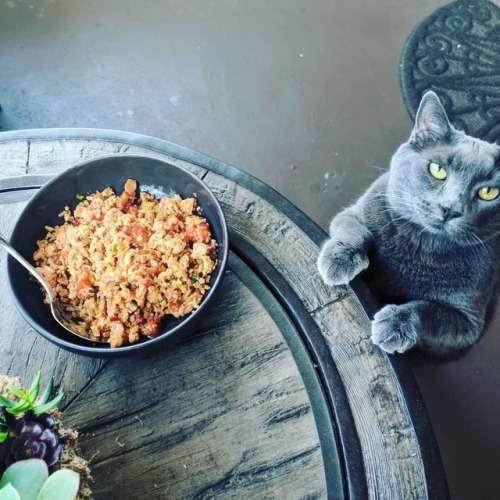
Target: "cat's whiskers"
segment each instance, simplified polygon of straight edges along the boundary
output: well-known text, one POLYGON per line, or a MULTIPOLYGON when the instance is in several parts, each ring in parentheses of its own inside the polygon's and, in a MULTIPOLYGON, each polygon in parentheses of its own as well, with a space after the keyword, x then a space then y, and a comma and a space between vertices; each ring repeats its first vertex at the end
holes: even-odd
POLYGON ((408 212, 404 217, 417 225, 423 225, 421 219, 421 215, 427 212, 423 203, 422 200, 412 198, 408 199, 408 197, 401 197, 397 200, 398 204, 397 209, 400 214, 404 209, 408 212))
MULTIPOLYGON (((471 237, 474 243, 475 241, 476 245, 472 244, 473 248, 477 246, 477 244, 485 250, 490 256, 494 256, 494 253, 492 249, 473 231, 467 231, 466 235, 471 237)), ((479 258, 481 257, 479 254, 479 258)))
POLYGON ((381 172, 385 172, 389 170, 389 168, 385 167, 381 167, 376 165, 372 165, 371 168, 373 168, 381 172))
MULTIPOLYGON (((382 212, 390 212, 395 210, 397 211, 401 211, 401 208, 407 208, 413 211, 418 211, 421 207, 418 199, 410 198, 404 193, 401 194, 391 194, 391 204, 387 200, 387 204, 385 208, 380 210, 382 212)), ((379 193, 381 194, 374 195, 373 198, 387 199, 385 193, 379 193)))
POLYGON ((398 224, 396 228, 401 229, 410 224, 412 224, 412 221, 411 221, 406 218, 402 216, 397 218, 389 220, 383 227, 382 225, 381 231, 383 231, 389 226, 399 222, 399 221, 403 220, 406 222, 403 224, 398 224))
POLYGON ((423 234, 427 234, 428 230, 426 229, 428 228, 422 227, 420 231, 417 234, 417 240, 421 243, 422 243, 422 239, 421 239, 423 234))
POLYGON ((480 243, 478 246, 478 242, 474 236, 477 236, 472 233, 466 234, 468 233, 464 233, 464 238, 468 246, 472 252, 475 259, 480 261, 483 257, 479 247, 482 245, 480 243))
POLYGON ((386 192, 380 192, 373 195, 371 199, 374 200, 380 200, 382 203, 377 208, 378 213, 383 214, 387 216, 388 221, 382 228, 383 231, 390 225, 395 222, 401 221, 405 221, 405 224, 397 225, 399 230, 407 225, 416 224, 414 220, 406 214, 402 214, 402 209, 407 209, 409 214, 419 211, 419 206, 417 201, 402 194, 391 193, 391 199, 392 203, 389 202, 386 192))

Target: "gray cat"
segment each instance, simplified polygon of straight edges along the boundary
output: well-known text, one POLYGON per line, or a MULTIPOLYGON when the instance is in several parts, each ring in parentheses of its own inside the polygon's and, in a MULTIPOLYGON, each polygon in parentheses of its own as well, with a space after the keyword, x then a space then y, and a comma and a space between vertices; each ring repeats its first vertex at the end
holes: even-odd
POLYGON ((399 147, 392 159, 389 171, 382 175, 354 205, 344 210, 333 219, 330 226, 330 238, 322 248, 318 261, 318 270, 327 285, 347 284, 360 272, 378 300, 384 305, 372 321, 372 342, 389 353, 403 352, 414 347, 439 355, 462 351, 478 340, 496 299, 499 280, 500 206, 500 147, 468 136, 451 125, 436 93, 428 92, 423 97, 418 110, 414 129, 408 141, 399 147))

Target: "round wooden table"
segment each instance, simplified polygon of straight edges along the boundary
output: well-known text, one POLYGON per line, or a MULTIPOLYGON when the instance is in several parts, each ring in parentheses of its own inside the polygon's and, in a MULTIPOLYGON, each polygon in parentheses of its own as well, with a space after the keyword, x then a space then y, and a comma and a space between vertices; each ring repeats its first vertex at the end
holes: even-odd
MULTIPOLYGON (((349 287, 326 287, 315 269, 319 248, 327 236, 319 227, 272 189, 238 169, 194 151, 161 140, 129 133, 89 129, 49 129, 0 132, 0 231, 7 236, 28 198, 53 175, 84 160, 104 155, 129 153, 150 155, 181 166, 201 177, 218 197, 226 216, 230 233, 230 259, 216 303, 184 341, 151 354, 115 360, 80 357, 57 348, 28 327, 10 300, 5 278, 1 282, 0 335, 0 372, 29 381, 36 370, 43 369, 44 379, 53 374, 66 396, 62 406, 64 423, 79 430, 82 456, 90 460, 95 498, 348 498, 446 498, 447 488, 439 455, 425 409, 403 356, 388 356, 370 343, 370 298, 360 281, 349 287)), ((5 254, 1 254, 1 272, 5 274, 5 254)))

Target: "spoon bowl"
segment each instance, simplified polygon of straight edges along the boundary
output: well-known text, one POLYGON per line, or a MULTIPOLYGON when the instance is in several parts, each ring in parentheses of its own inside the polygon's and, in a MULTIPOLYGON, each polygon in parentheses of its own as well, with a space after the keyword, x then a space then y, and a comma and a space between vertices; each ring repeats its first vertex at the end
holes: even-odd
POLYGON ((173 197, 176 193, 183 198, 196 197, 201 214, 208 221, 213 237, 218 243, 216 250, 217 265, 208 282, 209 288, 198 308, 186 315, 179 317, 168 315, 161 322, 158 334, 154 337, 143 336, 139 341, 118 347, 92 339, 84 338, 74 335, 56 321, 40 295, 38 282, 29 278, 28 271, 11 256, 7 262, 7 278, 10 295, 19 312, 33 330, 58 347, 83 356, 114 359, 142 355, 147 352, 156 354, 159 349, 168 348, 203 326, 202 317, 219 300, 229 252, 229 236, 224 214, 217 198, 208 185, 201 177, 202 172, 197 166, 193 165, 197 175, 182 166, 152 156, 125 153, 93 158, 68 168, 44 184, 31 198, 22 209, 11 231, 9 239, 11 245, 29 262, 37 248, 36 242, 46 237, 48 227, 54 227, 62 223, 61 212, 66 205, 73 211, 81 201, 81 197, 109 187, 116 192, 121 191, 127 179, 136 179, 142 191, 149 192, 158 198, 173 197))
POLYGON ((64 328, 71 333, 77 336, 94 342, 107 343, 107 339, 103 337, 97 337, 92 335, 84 321, 74 317, 71 313, 75 312, 74 308, 72 309, 57 299, 50 286, 47 282, 27 260, 12 247, 2 235, 0 235, 0 246, 4 248, 9 254, 28 270, 33 277, 42 285, 46 293, 48 299, 51 312, 55 320, 64 328))

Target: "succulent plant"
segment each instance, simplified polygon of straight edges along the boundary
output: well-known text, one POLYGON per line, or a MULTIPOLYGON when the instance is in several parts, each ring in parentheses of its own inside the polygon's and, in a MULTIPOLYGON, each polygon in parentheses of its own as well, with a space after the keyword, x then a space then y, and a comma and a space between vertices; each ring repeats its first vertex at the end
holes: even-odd
POLYGON ((62 393, 50 400, 54 385, 54 379, 51 377, 44 392, 39 396, 40 388, 41 372, 37 371, 29 389, 25 390, 15 389, 9 389, 19 399, 15 400, 0 396, 0 444, 0 459, 6 468, 17 461, 35 458, 43 459, 48 467, 53 466, 59 459, 62 448, 59 442, 59 436, 55 426, 56 421, 51 413, 61 401, 63 397, 62 393))
POLYGON ((0 396, 0 403, 6 410, 9 414, 18 415, 30 411, 35 415, 39 415, 50 411, 56 408, 63 398, 63 394, 61 393, 53 399, 49 401, 54 385, 54 379, 52 376, 43 394, 38 398, 39 390, 40 392, 41 371, 37 371, 29 389, 25 390, 19 389, 10 389, 10 391, 20 399, 17 401, 0 396))
POLYGON ((28 459, 14 463, 5 470, 0 481, 0 500, 73 500, 76 496, 78 492, 80 480, 79 475, 75 472, 68 469, 61 469, 49 475, 49 471, 45 461, 38 459, 28 459))

